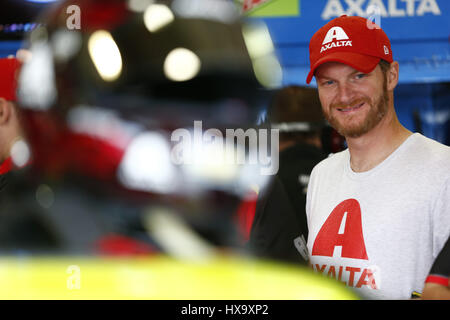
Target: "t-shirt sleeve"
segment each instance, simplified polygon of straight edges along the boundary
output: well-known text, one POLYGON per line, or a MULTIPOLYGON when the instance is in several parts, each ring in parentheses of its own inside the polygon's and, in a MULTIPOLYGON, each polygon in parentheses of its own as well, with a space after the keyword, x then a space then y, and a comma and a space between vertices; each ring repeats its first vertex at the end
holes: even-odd
POLYGON ((447 178, 440 190, 434 204, 433 213, 434 222, 433 223, 433 257, 436 258, 441 251, 448 239, 450 235, 450 178, 447 178))
POLYGON ((314 189, 314 182, 316 178, 317 172, 317 166, 318 168, 317 164, 313 169, 310 175, 309 181, 307 187, 306 205, 305 208, 306 216, 307 220, 308 230, 310 230, 310 224, 309 226, 310 221, 311 209, 312 198, 312 194, 314 189))
POLYGON ((425 282, 428 283, 435 283, 440 284, 445 286, 449 286, 450 270, 450 238, 449 238, 443 248, 434 262, 430 272, 425 282))

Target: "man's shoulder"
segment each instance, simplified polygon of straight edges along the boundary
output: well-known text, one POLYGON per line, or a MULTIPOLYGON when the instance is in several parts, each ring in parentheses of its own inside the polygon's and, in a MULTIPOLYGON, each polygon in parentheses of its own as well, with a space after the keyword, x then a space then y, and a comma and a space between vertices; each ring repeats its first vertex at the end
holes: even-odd
POLYGON ((328 155, 328 157, 319 162, 313 169, 312 174, 318 174, 321 172, 335 171, 338 168, 342 168, 342 167, 349 158, 349 153, 348 148, 344 150, 336 153, 332 153, 328 155))
POLYGON ((420 176, 419 180, 426 184, 439 186, 450 181, 450 147, 436 141, 420 134, 415 134, 413 142, 410 146, 407 155, 403 159, 402 165, 406 170, 410 170, 411 175, 420 176))
POLYGON ((442 167, 450 168, 450 147, 430 138, 427 137, 420 134, 415 134, 414 138, 414 143, 412 147, 411 154, 418 158, 423 164, 436 165, 442 167))
POLYGON ((439 150, 442 152, 450 152, 450 147, 439 142, 433 139, 423 135, 419 133, 416 133, 413 135, 415 139, 415 143, 419 145, 426 145, 437 150, 439 150))

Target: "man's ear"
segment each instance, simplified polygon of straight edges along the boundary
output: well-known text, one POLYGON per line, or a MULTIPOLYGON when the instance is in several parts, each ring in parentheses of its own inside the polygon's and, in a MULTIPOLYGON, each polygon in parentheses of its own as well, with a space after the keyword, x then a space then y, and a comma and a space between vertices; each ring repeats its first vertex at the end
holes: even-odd
POLYGON ((393 91, 397 85, 399 80, 399 65, 397 61, 393 61, 390 65, 390 67, 388 71, 387 72, 387 88, 389 91, 393 91))
POLYGON ((0 125, 3 125, 8 122, 9 119, 11 114, 11 107, 9 102, 3 98, 0 98, 0 125))

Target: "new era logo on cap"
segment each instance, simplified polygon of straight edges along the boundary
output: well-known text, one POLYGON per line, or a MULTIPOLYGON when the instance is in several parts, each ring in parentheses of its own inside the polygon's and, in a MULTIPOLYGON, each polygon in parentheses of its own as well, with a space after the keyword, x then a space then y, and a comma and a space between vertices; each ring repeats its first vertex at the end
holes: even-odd
POLYGON ((321 64, 332 61, 337 62, 344 63, 362 72, 369 73, 374 69, 381 59, 385 60, 390 63, 393 62, 392 52, 389 39, 381 28, 368 28, 369 23, 367 19, 356 16, 346 16, 344 15, 329 22, 315 33, 311 39, 309 47, 310 57, 310 71, 307 78, 307 83, 310 83, 315 71, 321 64))

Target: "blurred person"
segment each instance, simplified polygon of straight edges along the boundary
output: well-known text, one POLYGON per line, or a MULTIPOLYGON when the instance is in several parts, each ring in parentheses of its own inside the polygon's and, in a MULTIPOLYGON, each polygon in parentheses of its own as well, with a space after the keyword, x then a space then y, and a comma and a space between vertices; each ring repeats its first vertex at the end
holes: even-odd
POLYGON ((17 157, 14 162, 11 155, 14 144, 16 147, 20 144, 22 132, 19 117, 19 111, 16 105, 16 98, 17 78, 20 67, 20 61, 12 57, 0 59, 0 191, 4 189, 8 182, 8 172, 14 168, 14 166, 21 166, 25 164, 21 163, 17 163, 17 157))
POLYGON ((280 89, 275 93, 267 112, 268 121, 272 129, 280 130, 279 155, 279 170, 271 184, 259 192, 255 216, 250 235, 249 246, 259 255, 279 259, 293 263, 307 264, 306 240, 308 235, 305 210, 306 195, 310 172, 315 165, 326 157, 322 149, 321 131, 325 124, 316 90, 293 85, 280 89))
POLYGON ((3 175, 11 170, 13 163, 11 157, 11 149, 16 141, 21 137, 22 133, 18 113, 19 111, 16 106, 16 97, 17 77, 20 66, 20 64, 18 60, 14 58, 2 58, 0 61, 0 174, 3 175))
MULTIPOLYGON (((14 211, 15 217, 34 217, 42 226, 41 232, 36 232, 36 225, 17 225, 8 242, 0 241, 2 252, 28 254, 32 259, 8 262, 0 271, 8 274, 0 292, 0 297, 77 298, 239 299, 338 298, 351 299, 357 297, 339 285, 316 276, 309 270, 299 270, 271 262, 261 262, 240 257, 236 229, 232 215, 251 183, 262 178, 257 166, 227 164, 220 160, 220 150, 214 142, 225 143, 220 134, 226 129, 249 127, 257 112, 255 106, 260 100, 264 81, 255 69, 246 37, 254 35, 243 31, 267 32, 243 22, 228 1, 198 0, 194 6, 191 0, 137 2, 113 0, 61 1, 43 16, 41 27, 33 31, 26 43, 32 57, 23 65, 19 79, 19 102, 31 165, 16 172, 13 186, 2 198, 1 211, 14 211), (67 30, 67 6, 79 5, 80 30, 67 30), (76 282, 60 281, 68 265, 81 272, 83 281, 77 287, 76 274, 69 277, 76 282), (45 283, 13 281, 24 278, 39 279, 46 274, 45 283), (208 130, 197 132, 195 125, 198 120, 208 130), (120 259, 104 258, 105 254, 126 256, 120 259), (21 241, 31 231, 35 231, 35 238, 21 241), (48 259, 35 260, 44 254, 52 256, 48 259)), ((0 223, 0 237, 11 225, 0 223)))
POLYGON ((317 272, 342 281, 366 298, 377 299, 409 299, 413 292, 421 292, 426 278, 433 262, 449 237, 450 225, 450 148, 417 133, 413 133, 402 126, 397 117, 394 107, 393 92, 399 80, 399 65, 393 58, 390 42, 383 30, 372 22, 360 17, 342 16, 331 21, 318 30, 311 39, 309 47, 311 68, 307 78, 308 84, 314 75, 325 118, 345 138, 349 148, 332 156, 321 162, 313 169, 308 189, 306 209, 309 229, 308 248, 313 269, 317 272))
POLYGON ((450 300, 450 237, 434 262, 429 274, 425 282, 425 284, 421 298, 425 300, 450 300))

